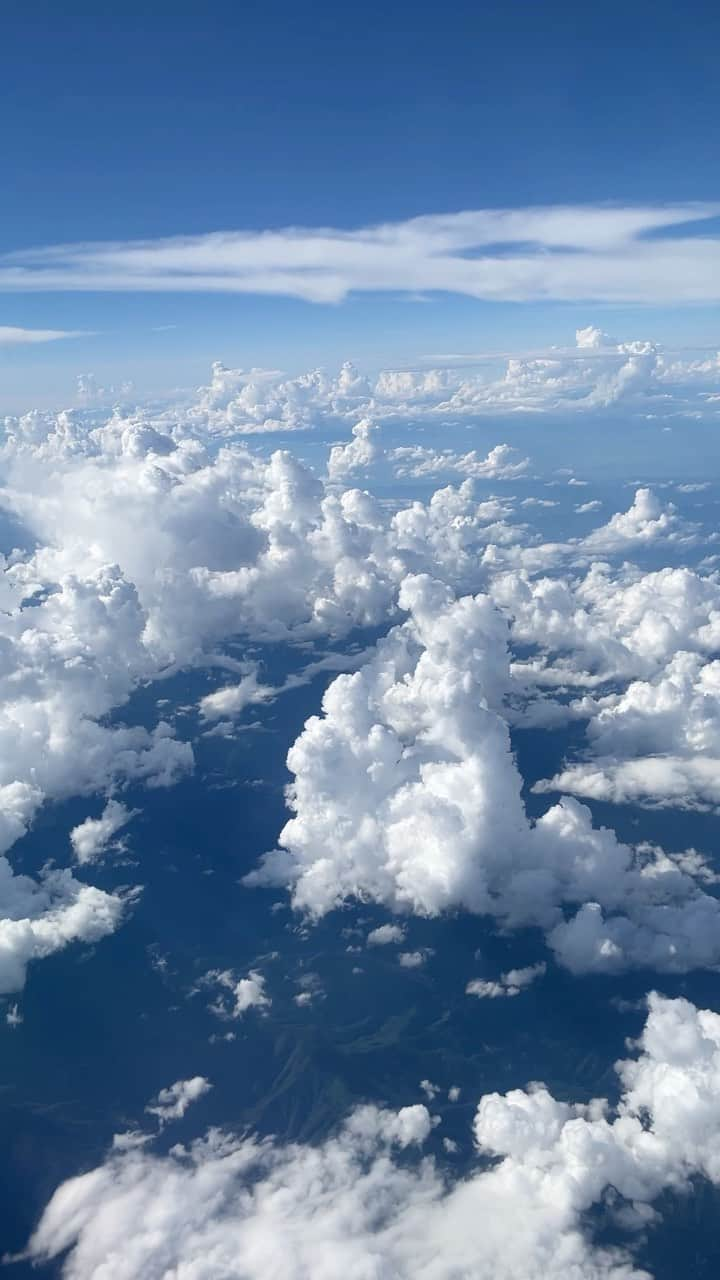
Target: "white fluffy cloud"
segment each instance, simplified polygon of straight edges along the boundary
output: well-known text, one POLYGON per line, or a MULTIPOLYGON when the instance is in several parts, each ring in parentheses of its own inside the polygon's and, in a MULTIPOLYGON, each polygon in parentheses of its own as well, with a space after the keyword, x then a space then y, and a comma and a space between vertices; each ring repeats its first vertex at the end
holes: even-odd
POLYGON ((75 942, 93 943, 115 930, 121 921, 128 895, 110 894, 76 880, 68 870, 46 870, 38 882, 25 875, 14 874, 6 858, 0 856, 0 994, 14 993, 23 989, 28 964, 48 956, 75 942))
POLYGON ((537 791, 559 790, 602 800, 686 806, 718 805, 720 798, 717 782, 720 753, 720 667, 715 656, 720 640, 720 588, 716 577, 681 568, 644 573, 626 564, 614 575, 607 565, 596 564, 582 578, 546 577, 531 580, 526 573, 499 574, 490 585, 494 597, 510 618, 513 640, 536 648, 536 653, 512 665, 513 676, 525 697, 518 697, 516 712, 520 722, 553 724, 553 716, 587 721, 587 745, 580 760, 568 764, 551 779, 538 784, 537 791), (576 688, 582 695, 560 705, 552 701, 553 694, 576 688))
POLYGON ((564 683, 589 686, 613 679, 649 678, 660 673, 679 649, 710 655, 720 642, 720 586, 715 577, 704 576, 686 568, 668 568, 646 573, 627 563, 614 573, 605 562, 594 563, 583 576, 545 576, 532 578, 526 571, 497 574, 490 585, 493 598, 509 617, 513 642, 536 647, 537 655, 512 666, 516 677, 551 687, 564 683))
POLYGON ((680 518, 673 503, 663 504, 649 488, 639 488, 636 492, 632 505, 627 511, 613 515, 607 525, 597 529, 587 536, 584 541, 585 548, 595 551, 624 551, 635 546, 645 546, 660 542, 681 542, 686 544, 692 541, 698 531, 680 518))
POLYGON ((405 938, 405 929, 400 925, 388 923, 378 927, 372 930, 368 933, 366 941, 368 946, 381 946, 391 944, 397 944, 403 942, 405 938))
MULTIPOLYGON (((369 379, 347 361, 335 376, 319 368, 291 378, 279 371, 229 369, 219 363, 213 364, 211 382, 186 404, 153 414, 152 421, 159 432, 170 431, 179 420, 195 431, 226 436, 311 429, 320 422, 357 424, 361 429, 347 446, 337 446, 337 466, 365 467, 378 456, 382 422, 442 422, 490 414, 554 412, 577 415, 621 408, 624 414, 717 416, 718 406, 715 393, 720 372, 720 354, 703 358, 674 357, 649 340, 614 343, 607 340, 590 349, 576 334, 576 346, 533 353, 500 356, 489 353, 452 358, 450 365, 417 370, 386 370, 369 379)), ((439 470, 457 469, 483 480, 521 474, 522 459, 505 445, 496 446, 485 459, 473 449, 464 455, 410 444, 397 454, 398 465, 410 474, 433 474, 439 470)))
POLYGON ((704 661, 700 654, 678 650, 654 679, 631 681, 623 692, 596 698, 586 696, 576 706, 576 714, 589 716, 587 732, 592 759, 571 765, 537 789, 555 789, 618 802, 636 802, 683 807, 720 806, 720 661, 704 661))
POLYGON ((399 447, 390 452, 390 458, 395 464, 395 473, 400 477, 417 477, 456 473, 475 479, 505 480, 514 478, 526 472, 529 466, 529 459, 520 457, 516 450, 505 444, 500 444, 492 448, 484 459, 474 450, 461 455, 450 450, 436 450, 417 445, 399 447))
POLYGON ((160 1090, 156 1099, 145 1108, 146 1112, 157 1117, 161 1125, 183 1117, 192 1103, 196 1101, 211 1089, 212 1085, 208 1079, 201 1076, 196 1076, 191 1078, 177 1081, 173 1084, 160 1090))
POLYGON ((200 986, 217 989, 218 993, 210 1008, 218 1017, 234 1019, 242 1017, 249 1009, 255 1007, 261 1010, 268 1008, 272 1002, 266 991, 266 979, 258 970, 250 970, 246 977, 238 979, 237 975, 230 970, 212 970, 205 975, 200 986))
MULTIPOLYGON (((176 740, 171 727, 162 721, 153 729, 100 722, 114 707, 125 702, 135 683, 153 672, 153 661, 142 637, 146 619, 134 588, 115 565, 87 566, 81 575, 62 563, 68 549, 41 548, 26 558, 15 558, 4 566, 5 605, 0 622, 0 786, 24 786, 26 800, 23 824, 12 832, 12 840, 18 837, 43 799, 105 790, 116 784, 139 779, 150 785, 169 785, 192 764, 192 750, 176 740)), ((93 557, 77 549, 78 563, 93 557)))
POLYGON ((93 861, 103 853, 112 839, 139 811, 130 809, 122 803, 111 798, 107 802, 103 811, 99 818, 88 817, 71 831, 70 840, 77 861, 82 864, 93 861))
POLYGON ((258 671, 256 667, 241 678, 238 683, 223 687, 203 697, 199 704, 200 716, 205 720, 214 720, 239 716, 247 706, 256 705, 269 700, 276 696, 277 690, 261 683, 258 678, 258 671))
MULTIPOLYGON (((118 828, 121 801, 114 794, 127 783, 170 786, 194 765, 192 749, 162 720, 153 727, 123 723, 120 710, 139 683, 210 658, 228 636, 297 641, 345 634, 357 625, 380 625, 396 611, 398 584, 408 570, 433 564, 453 582, 477 573, 478 558, 489 541, 518 538, 495 504, 477 504, 470 485, 439 491, 430 502, 393 513, 362 491, 330 488, 285 452, 275 452, 267 461, 236 445, 209 452, 193 432, 193 415, 158 422, 116 412, 105 422, 80 416, 33 413, 7 423, 1 459, 4 472, 2 503, 26 526, 28 551, 16 551, 2 563, 0 629, 0 854, 24 833, 41 803, 78 794, 113 793, 103 817, 81 825, 72 838, 79 858, 88 863, 118 828)), ((245 663, 238 683, 213 692, 200 703, 202 719, 237 716, 243 706, 275 695, 245 663)), ((361 390, 347 370, 338 393, 349 399, 361 390)))
POLYGON ((398 957, 399 964, 403 968, 412 970, 424 966, 432 953, 432 949, 427 948, 408 952, 401 952, 398 957))
POLYGON ((377 428, 370 419, 364 418, 352 428, 352 439, 348 444, 333 446, 330 452, 327 469, 330 480, 343 480, 355 472, 366 470, 376 458, 377 452, 374 436, 377 432, 377 428))
POLYGON ((368 1105, 354 1110, 336 1134, 314 1147, 209 1132, 206 1138, 161 1157, 137 1144, 110 1154, 102 1165, 59 1186, 44 1212, 25 1255, 37 1261, 67 1255, 62 1264, 65 1280, 138 1280, 181 1271, 186 1280, 218 1280, 227 1277, 334 1280, 339 1274, 358 1280, 389 1273, 401 1280, 439 1280, 471 1275, 479 1280, 650 1280, 632 1259, 636 1236, 658 1218, 652 1204, 663 1191, 685 1191, 696 1176, 720 1183, 720 1016, 653 994, 636 1056, 616 1065, 623 1091, 614 1111, 601 1098, 583 1106, 558 1101, 541 1085, 480 1098, 472 1132, 481 1162, 461 1181, 445 1177, 432 1158, 415 1155, 434 1128, 425 1106, 406 1107, 395 1113, 368 1105), (600 1245, 593 1239, 587 1211, 603 1204, 621 1243, 600 1245))
MULTIPOLYGON (((336 445, 329 467, 335 481, 364 470, 381 456, 383 424, 445 423, 487 415, 552 412, 575 416, 618 411, 644 419, 656 417, 717 417, 720 407, 717 395, 720 356, 667 351, 650 340, 586 344, 579 329, 575 345, 515 354, 486 352, 435 357, 442 365, 412 370, 387 369, 368 377, 346 361, 335 374, 320 367, 292 377, 279 369, 233 368, 214 362, 208 384, 164 405, 139 405, 109 414, 108 424, 134 435, 136 448, 141 437, 162 453, 180 433, 202 440, 307 431, 322 425, 336 432, 339 423, 358 431, 346 445, 336 445)), ((101 386, 91 373, 78 379, 78 408, 69 413, 29 413, 7 421, 7 430, 16 436, 31 433, 59 436, 78 450, 98 428, 98 408, 133 403, 133 384, 101 386)), ((490 479, 520 474, 521 457, 505 454, 508 445, 494 446, 486 460, 474 449, 465 454, 422 447, 412 440, 398 456, 398 465, 412 475, 451 470, 490 479)))
POLYGON ((500 975, 498 980, 473 979, 466 985, 466 993, 481 998, 513 998, 546 973, 546 965, 543 961, 534 965, 510 970, 500 975))
MULTIPOLYGON (((415 620, 390 636, 371 665, 329 693, 331 735, 310 727, 294 749, 300 812, 286 832, 298 903, 316 912, 365 890, 397 910, 433 911, 459 904, 483 911, 490 892, 502 918, 524 918, 518 873, 535 874, 539 854, 515 854, 574 826, 579 844, 613 838, 590 833, 583 808, 564 805, 566 819, 528 827, 499 700, 503 690, 544 712, 554 689, 567 680, 591 691, 609 677, 652 682, 679 648, 709 656, 720 637, 720 591, 714 579, 672 569, 651 575, 593 565, 583 578, 568 576, 567 564, 614 539, 617 550, 688 534, 675 512, 640 489, 631 508, 582 543, 541 545, 512 516, 511 500, 476 499, 471 478, 398 509, 336 481, 374 456, 373 414, 379 400, 410 416, 421 402, 442 413, 459 388, 429 374, 383 375, 372 385, 346 365, 338 378, 244 375, 216 366, 211 386, 185 405, 150 413, 28 414, 5 424, 3 504, 26 526, 28 552, 14 552, 2 565, 0 633, 0 853, 24 833, 42 802, 78 794, 112 794, 107 810, 74 830, 73 845, 87 863, 116 832, 124 784, 171 785, 193 766, 192 749, 162 720, 154 726, 123 724, 121 709, 138 685, 196 662, 214 661, 228 637, 301 643, 395 620, 401 587, 415 620), (218 447, 213 435, 309 424, 318 407, 356 427, 350 442, 331 453, 329 483, 282 450, 266 458, 231 440, 218 447), (508 670, 502 622, 489 601, 455 604, 452 627, 480 628, 477 653, 443 654, 434 611, 450 620, 448 589, 436 584, 428 607, 417 584, 428 571, 460 593, 487 586, 510 621, 512 642, 535 645, 539 652, 508 670), (361 757, 365 771, 351 805, 329 806, 351 833, 346 854, 337 859, 338 836, 313 818, 315 770, 333 772, 332 750, 343 764, 361 757), (509 890, 496 888, 507 871, 484 859, 499 831, 511 833, 509 890), (482 706, 460 706, 475 681, 482 706), (559 565, 564 576, 535 578, 538 568, 559 565)), ((677 795, 711 776, 709 738, 696 750, 696 712, 665 746, 667 789, 677 795)), ((250 664, 240 664, 233 682, 201 699, 201 720, 231 718, 248 705, 276 696, 250 664)), ((616 910, 612 898, 576 891, 571 874, 550 860, 550 886, 538 898, 543 927, 555 931, 561 902, 583 908, 598 898, 604 910, 616 910)), ((518 475, 527 462, 501 444, 486 455, 449 455, 454 469, 484 478, 518 475)), ((581 334, 573 368, 598 361, 650 357, 644 347, 581 334)), ((602 689, 594 701, 564 711, 603 726, 612 718, 602 689)), ((421 449, 410 465, 434 468, 436 456, 421 449)), ((625 937, 619 951, 639 962, 625 937)), ((686 963, 706 955, 698 942, 686 963)), ((623 708, 612 711, 618 732, 623 708)))
POLYGON ((350 898, 372 899, 397 912, 432 916, 454 907, 493 915, 506 926, 540 925, 558 961, 573 971, 617 971, 632 965, 675 971, 717 964, 720 958, 720 906, 687 872, 657 851, 639 853, 618 842, 611 830, 593 828, 589 811, 568 797, 550 809, 534 824, 529 823, 521 797, 522 781, 511 752, 508 728, 502 714, 503 698, 510 686, 506 623, 487 595, 456 599, 447 586, 422 575, 403 582, 399 602, 411 616, 390 632, 364 667, 334 680, 324 696, 322 716, 313 716, 287 756, 294 779, 288 798, 294 814, 281 833, 279 845, 246 880, 248 884, 289 883, 295 907, 317 918, 350 898))

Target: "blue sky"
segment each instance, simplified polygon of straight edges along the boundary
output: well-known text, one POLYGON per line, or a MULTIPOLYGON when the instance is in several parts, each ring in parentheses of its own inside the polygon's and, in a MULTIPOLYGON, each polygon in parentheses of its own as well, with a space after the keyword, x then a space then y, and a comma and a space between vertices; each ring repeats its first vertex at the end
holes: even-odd
MULTIPOLYGON (((342 230, 467 209, 616 202, 623 206, 718 200, 720 193, 716 128, 720 94, 716 64, 720 19, 716 5, 696 3, 685 17, 670 3, 607 4, 594 10, 556 2, 425 5, 215 3, 174 5, 9 3, 5 8, 0 73, 5 98, 0 253, 67 243, 319 226, 342 230)), ((604 300, 490 301, 448 293, 372 292, 322 304, 275 295, 19 289, 0 294, 0 325, 78 331, 93 335, 50 344, 2 347, 0 365, 8 402, 67 395, 76 373, 93 369, 104 380, 129 376, 149 392, 200 379, 210 359, 299 368, 349 357, 369 366, 413 361, 435 351, 521 348, 569 341, 576 326, 594 321, 622 337, 647 336, 669 343, 712 343, 715 335, 715 298, 678 310, 672 295, 638 304, 604 300)))

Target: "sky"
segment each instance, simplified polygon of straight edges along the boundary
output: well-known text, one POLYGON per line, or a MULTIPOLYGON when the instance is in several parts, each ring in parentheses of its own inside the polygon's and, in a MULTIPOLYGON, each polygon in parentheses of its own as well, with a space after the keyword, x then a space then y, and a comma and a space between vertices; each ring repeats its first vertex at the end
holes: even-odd
POLYGON ((0 216, 0 1256, 12 1280, 235 1280, 479 1279, 704 1280, 716 1276, 720 1162, 720 870, 716 853, 720 787, 720 206, 716 5, 515 3, 384 4, 8 3, 0 47, 3 189, 0 216))
MULTIPOLYGON (((257 279, 246 293, 207 290, 202 282, 135 288, 123 261, 110 284, 68 278, 27 279, 11 255, 56 246, 275 231, 330 228, 339 233, 469 210, 514 209, 519 215, 518 244, 532 238, 522 224, 522 213, 536 206, 647 208, 702 202, 710 215, 720 197, 717 132, 708 126, 720 107, 715 60, 720 22, 716 6, 700 3, 686 22, 669 3, 579 9, 568 3, 449 3, 439 19, 436 6, 368 3, 358 10, 329 4, 163 4, 20 4, 5 6, 0 72, 3 99, 3 198, 0 210, 0 325, 6 330, 38 330, 75 335, 48 341, 0 341, 1 410, 24 408, 31 379, 34 403, 68 403, 77 374, 93 372, 105 386, 132 381, 142 395, 205 381, 211 360, 300 370, 352 359, 365 369, 418 363, 439 352, 519 351, 569 342, 576 328, 594 322, 621 338, 649 337, 668 345, 713 344, 718 296, 716 245, 706 243, 698 271, 704 286, 679 309, 677 291, 662 291, 662 256, 629 296, 604 296, 595 272, 567 296, 555 278, 543 279, 537 296, 464 295, 443 275, 434 287, 425 273, 394 280, 386 262, 361 264, 347 293, 314 302, 257 279)), ((702 230, 717 234, 713 215, 702 230)), ((676 274, 691 270, 680 256, 676 274)), ((504 240, 489 252, 508 253, 504 240)))

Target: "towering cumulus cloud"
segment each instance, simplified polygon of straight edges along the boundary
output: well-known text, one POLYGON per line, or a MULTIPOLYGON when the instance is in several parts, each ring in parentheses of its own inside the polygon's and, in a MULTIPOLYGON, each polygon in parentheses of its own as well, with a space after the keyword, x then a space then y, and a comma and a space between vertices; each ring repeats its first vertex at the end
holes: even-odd
POLYGON ((281 833, 279 850, 268 855, 248 883, 290 882, 295 906, 317 918, 351 897, 378 901, 392 910, 430 916, 454 907, 492 915, 508 926, 539 925, 559 961, 574 971, 619 970, 632 965, 679 971, 720 961, 720 904, 658 850, 635 852, 604 828, 594 829, 588 809, 566 798, 533 824, 527 819, 502 705, 510 685, 506 623, 487 595, 456 599, 447 586, 423 575, 405 578, 398 599, 410 617, 381 641, 367 665, 351 675, 340 675, 325 693, 322 717, 312 717, 287 757, 295 779, 289 794, 294 816, 281 833))
MULTIPOLYGON (((120 711, 138 684, 201 662, 227 661, 227 639, 299 643, 347 637, 356 627, 388 627, 407 611, 360 671, 337 679, 290 754, 295 814, 258 876, 291 883, 296 905, 316 917, 349 898, 371 898, 395 911, 426 914, 462 907, 512 925, 538 924, 560 961, 576 971, 645 964, 677 971, 718 962, 717 905, 688 874, 699 863, 628 849, 607 830, 594 830, 587 809, 567 797, 533 825, 526 816, 506 721, 587 720, 587 754, 538 786, 583 796, 680 804, 717 804, 719 587, 714 576, 674 567, 652 572, 591 559, 669 545, 676 552, 695 543, 696 531, 670 504, 641 487, 629 508, 581 539, 546 544, 513 517, 517 497, 475 496, 473 481, 523 480, 529 462, 507 446, 462 453, 411 444, 383 452, 381 416, 444 412, 461 391, 449 375, 382 375, 374 389, 347 365, 336 380, 314 375, 288 382, 215 368, 213 382, 190 405, 124 414, 29 414, 5 423, 2 504, 20 525, 25 545, 4 560, 0 622, 0 856, 24 834, 41 804, 75 795, 104 795, 108 807, 72 831, 73 849, 85 873, 130 814, 118 796, 127 785, 170 786, 193 767, 193 752, 168 723, 124 723, 120 711), (317 411, 352 426, 350 442, 333 448, 324 480, 283 449, 264 457, 231 438, 251 426, 308 425, 317 411), (420 477, 445 469, 468 478, 396 508, 343 481, 380 460, 420 477), (507 641, 527 651, 508 664, 507 641)), ((0 979, 6 991, 22 985, 26 962, 77 939, 91 940, 117 926, 125 907, 122 898, 86 886, 65 871, 17 879, 6 863, 0 908, 6 960, 0 979)), ((201 699, 203 720, 227 719, 278 695, 251 662, 234 663, 235 681, 201 699)), ((593 329, 578 334, 578 361, 651 360, 660 379, 659 356, 641 344, 614 344, 593 329)), ((466 407, 478 389, 464 388, 466 407)))
POLYGON ((392 1112, 371 1105, 354 1110, 337 1133, 317 1146, 287 1145, 210 1131, 206 1138, 157 1157, 141 1144, 110 1155, 103 1165, 60 1186, 47 1207, 27 1249, 32 1260, 65 1257, 65 1280, 148 1280, 176 1274, 187 1280, 265 1280, 269 1277, 364 1280, 387 1275, 402 1280, 446 1280, 450 1277, 507 1280, 650 1280, 631 1255, 639 1232, 658 1217, 651 1203, 665 1190, 682 1191, 698 1175, 720 1183, 720 1017, 686 1002, 653 995, 636 1057, 616 1064, 622 1091, 614 1110, 602 1098, 581 1106, 558 1101, 542 1085, 481 1097, 472 1123, 478 1163, 462 1181, 447 1179, 432 1157, 421 1158, 417 1151, 432 1138, 433 1120, 422 1104, 392 1112), (616 1236, 629 1229, 625 1245, 600 1246, 589 1233, 588 1210, 602 1205, 616 1236))
MULTIPOLYGON (((141 416, 112 415, 98 426, 71 415, 29 414, 8 424, 2 452, 2 506, 19 521, 27 550, 15 550, 3 563, 0 633, 0 856, 23 834, 41 803, 77 794, 112 793, 130 783, 170 786, 194 765, 192 748, 163 720, 150 727, 107 717, 125 704, 139 683, 203 660, 230 636, 296 641, 347 634, 355 625, 381 625, 395 611, 398 583, 409 569, 433 565, 454 581, 470 575, 486 543, 515 537, 496 503, 477 504, 469 486, 438 491, 431 501, 392 515, 364 491, 329 488, 285 451, 263 460, 234 444, 213 452, 184 426, 167 425, 171 435, 141 416)), ((22 985, 25 963, 76 938, 93 940, 120 920, 122 901, 63 876, 50 876, 31 894, 29 880, 14 881, 7 865, 0 897, 4 957, 0 986, 11 991, 22 985)), ((130 814, 112 797, 101 819, 91 818, 71 833, 77 861, 88 865, 130 814)), ((335 452, 331 471, 340 474, 367 460, 372 443, 369 426, 361 422, 350 445, 335 452)), ((207 718, 237 710, 241 697, 213 694, 201 704, 207 718)))

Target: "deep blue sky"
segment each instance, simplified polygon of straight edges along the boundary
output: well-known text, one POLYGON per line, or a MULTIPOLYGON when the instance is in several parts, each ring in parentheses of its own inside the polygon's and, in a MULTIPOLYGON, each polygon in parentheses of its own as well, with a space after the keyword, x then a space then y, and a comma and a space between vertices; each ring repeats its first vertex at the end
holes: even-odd
MULTIPOLYGON (((87 239, 149 237, 220 229, 325 224, 341 227, 464 208, 552 202, 706 200, 720 197, 718 154, 720 11, 715 3, 616 3, 587 7, 563 2, 410 4, 246 3, 59 3, 5 0, 1 50, 3 195, 0 205, 0 250, 87 239)), ((13 368, 102 368, 129 360, 132 373, 153 363, 171 373, 178 355, 201 363, 211 356, 301 364, 348 355, 383 362, 383 340, 390 360, 454 346, 471 327, 465 347, 534 342, 550 327, 553 340, 568 339, 575 324, 596 317, 572 308, 559 318, 546 308, 533 314, 439 301, 431 307, 352 305, 341 321, 334 309, 249 299, 40 295, 0 297, 0 324, 101 329, 104 337, 11 355, 13 368), (149 351, 147 334, 153 325, 173 323, 179 330, 156 336, 149 351)), ((708 339, 710 318, 698 312, 679 322, 676 338, 708 339)), ((675 324, 662 314, 643 326, 650 336, 668 337, 675 324)), ((619 317, 621 325, 638 330, 633 317, 619 317)))

